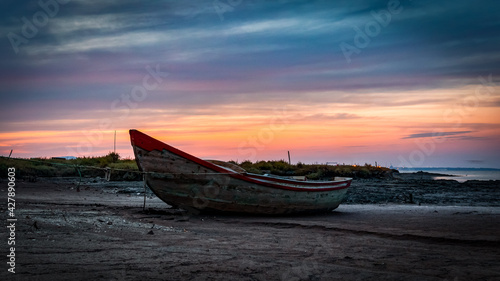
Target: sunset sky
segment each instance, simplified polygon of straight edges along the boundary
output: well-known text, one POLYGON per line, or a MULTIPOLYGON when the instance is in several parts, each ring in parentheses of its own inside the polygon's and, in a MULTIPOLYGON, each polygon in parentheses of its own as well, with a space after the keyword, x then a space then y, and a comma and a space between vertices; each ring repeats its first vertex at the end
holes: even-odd
POLYGON ((117 130, 117 152, 123 157, 133 157, 128 130, 137 129, 201 158, 244 161, 287 159, 287 150, 291 153, 292 162, 364 164, 427 167, 500 167, 500 1, 464 1, 388 0, 384 1, 270 0, 197 0, 173 1, 63 0, 19 1, 8 0, 1 3, 0 84, 0 155, 18 157, 83 156, 104 155, 113 150, 113 134, 117 130))

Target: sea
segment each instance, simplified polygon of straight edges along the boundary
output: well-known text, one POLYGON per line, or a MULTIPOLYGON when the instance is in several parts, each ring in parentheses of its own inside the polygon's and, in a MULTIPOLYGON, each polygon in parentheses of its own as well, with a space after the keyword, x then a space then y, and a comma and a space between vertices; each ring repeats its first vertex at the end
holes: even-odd
POLYGON ((493 180, 500 180, 500 169, 478 168, 431 168, 427 167, 415 168, 416 167, 408 168, 403 168, 395 168, 401 173, 412 173, 420 171, 424 172, 440 174, 449 175, 452 176, 437 176, 433 179, 448 179, 455 180, 460 182, 464 182, 468 180, 480 180, 484 181, 493 180))

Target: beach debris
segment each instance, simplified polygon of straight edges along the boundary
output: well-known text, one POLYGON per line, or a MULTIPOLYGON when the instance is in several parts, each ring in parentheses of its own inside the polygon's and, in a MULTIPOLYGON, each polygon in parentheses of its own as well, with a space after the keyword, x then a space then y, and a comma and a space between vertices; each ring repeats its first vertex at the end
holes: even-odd
POLYGON ((37 225, 37 221, 34 221, 34 222, 30 227, 29 231, 32 231, 33 228, 35 228, 35 230, 39 230, 41 228, 37 225))
POLYGON ((373 263, 374 266, 383 267, 385 268, 386 267, 386 263, 382 262, 377 262, 373 263))
POLYGON ((178 222, 184 222, 189 221, 189 216, 183 216, 179 218, 175 218, 175 221, 178 222))
POLYGON ((146 234, 153 235, 154 235, 154 234, 153 230, 151 230, 146 234))
POLYGON ((415 204, 412 192, 407 194, 403 193, 398 195, 397 194, 396 198, 403 201, 404 203, 415 204))
POLYGON ((137 188, 133 187, 127 187, 123 188, 119 189, 119 190, 115 188, 114 191, 115 193, 124 194, 128 194, 137 193, 137 195, 139 195, 141 194, 137 192, 137 188))

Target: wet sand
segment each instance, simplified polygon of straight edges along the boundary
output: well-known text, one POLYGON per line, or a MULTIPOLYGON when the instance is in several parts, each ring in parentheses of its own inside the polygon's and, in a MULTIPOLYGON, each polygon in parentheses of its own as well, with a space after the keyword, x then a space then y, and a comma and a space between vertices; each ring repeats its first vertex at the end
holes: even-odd
MULTIPOLYGON (((170 207, 149 193, 144 212, 141 182, 106 182, 89 179, 83 182, 77 192, 75 179, 41 179, 36 183, 19 182, 16 191, 16 274, 8 273, 6 264, 8 251, 6 234, 2 231, 2 253, 4 268, 0 276, 0 280, 500 280, 500 209, 496 206, 498 199, 497 182, 490 182, 489 186, 478 187, 469 195, 455 194, 469 200, 467 196, 476 196, 476 201, 450 205, 431 196, 440 198, 440 193, 434 190, 442 184, 423 183, 427 192, 417 192, 419 187, 411 187, 412 179, 355 181, 345 204, 329 214, 276 217, 190 214, 170 207), (405 202, 406 197, 397 195, 414 192, 413 203, 405 202), (426 204, 430 200, 439 200, 434 204, 426 204), (392 190, 383 192, 381 187, 392 190), (363 202, 371 198, 373 202, 363 202)), ((2 184, 2 194, 6 195, 6 180, 2 184)), ((2 213, 6 214, 7 203, 1 205, 2 213)))

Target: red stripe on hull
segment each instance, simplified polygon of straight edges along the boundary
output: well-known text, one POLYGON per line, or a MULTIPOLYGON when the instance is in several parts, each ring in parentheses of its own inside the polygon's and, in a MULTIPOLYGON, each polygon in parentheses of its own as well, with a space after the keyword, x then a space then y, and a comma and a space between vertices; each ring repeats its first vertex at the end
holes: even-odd
MULTIPOLYGON (((154 150, 161 152, 166 150, 179 156, 211 170, 222 174, 226 174, 231 177, 252 183, 273 188, 283 189, 301 192, 320 192, 344 189, 349 187, 351 183, 351 180, 334 181, 326 182, 315 182, 299 181, 269 177, 259 175, 249 174, 247 175, 229 171, 221 167, 198 158, 164 143, 136 130, 130 130, 131 141, 132 145, 150 152, 154 150)), ((140 170, 141 168, 140 163, 138 163, 140 170)))

